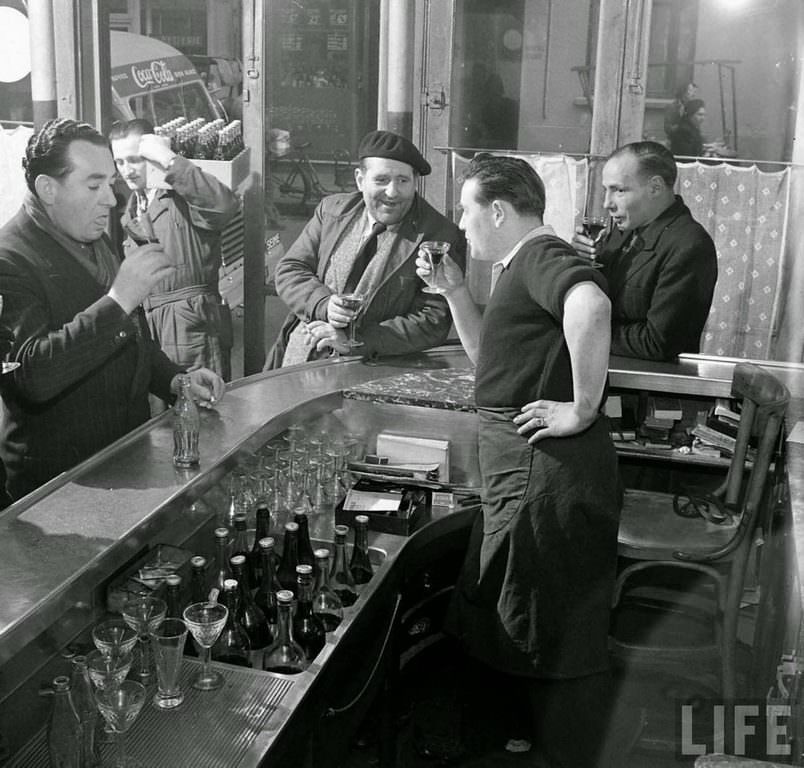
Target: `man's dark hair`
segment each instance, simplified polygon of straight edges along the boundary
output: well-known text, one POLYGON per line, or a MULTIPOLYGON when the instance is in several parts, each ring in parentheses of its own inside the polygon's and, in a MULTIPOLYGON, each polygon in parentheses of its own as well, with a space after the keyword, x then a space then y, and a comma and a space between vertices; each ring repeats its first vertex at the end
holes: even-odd
POLYGON ((118 121, 113 124, 109 136, 109 140, 112 141, 126 138, 131 135, 135 135, 140 136, 154 133, 154 126, 150 121, 140 118, 127 121, 118 121))
POLYGON ((651 141, 643 141, 627 144, 615 150, 608 159, 616 158, 628 154, 634 156, 638 163, 640 173, 643 178, 650 178, 654 176, 659 176, 671 190, 675 186, 677 175, 677 168, 674 156, 670 150, 661 144, 651 141))
POLYGON ((477 199, 487 205, 496 199, 509 202, 517 213, 542 217, 545 209, 545 187, 537 172, 524 159, 505 156, 496 156, 485 153, 480 153, 474 157, 463 177, 464 181, 474 178, 478 186, 477 199))
POLYGON ((84 141, 99 146, 110 148, 109 142, 105 137, 89 124, 69 119, 55 119, 47 122, 40 129, 32 135, 28 141, 22 163, 28 188, 36 196, 35 181, 38 176, 44 174, 60 180, 74 169, 67 154, 70 144, 76 141, 84 141))

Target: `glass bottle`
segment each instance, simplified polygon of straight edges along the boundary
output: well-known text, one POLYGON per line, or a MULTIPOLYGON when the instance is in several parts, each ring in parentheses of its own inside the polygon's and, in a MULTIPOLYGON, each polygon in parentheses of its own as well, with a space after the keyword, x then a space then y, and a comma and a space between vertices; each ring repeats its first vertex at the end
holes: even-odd
POLYGON ((276 593, 282 588, 276 575, 276 564, 274 550, 274 538, 266 537, 259 540, 260 551, 262 563, 262 575, 260 585, 255 595, 255 602, 265 615, 274 636, 276 636, 277 616, 277 610, 276 593))
POLYGON ((277 569, 277 578, 283 589, 290 590, 295 596, 296 590, 296 573, 295 568, 299 563, 298 540, 298 533, 299 527, 297 523, 292 521, 285 524, 285 532, 282 556, 280 563, 277 569))
POLYGON ((218 590, 218 595, 222 594, 226 580, 232 578, 229 562, 229 530, 223 527, 215 528, 214 534, 215 538, 215 571, 211 579, 210 587, 218 590))
POLYGON ((225 625, 220 635, 212 647, 211 652, 211 658, 216 661, 238 666, 250 667, 251 647, 248 635, 240 623, 237 616, 239 600, 238 583, 234 578, 226 579, 220 602, 227 606, 228 611, 225 625))
POLYGON ((304 650, 308 662, 313 660, 324 646, 326 630, 322 622, 314 612, 312 607, 313 589, 313 570, 311 565, 301 564, 296 567, 297 577, 297 591, 298 599, 295 612, 293 616, 293 635, 295 639, 304 650))
POLYGON ((245 472, 241 469, 235 469, 230 473, 229 480, 228 505, 222 520, 225 527, 233 529, 235 517, 240 512, 245 513, 244 500, 244 487, 247 483, 247 477, 245 472))
POLYGON ((265 615, 255 602, 248 585, 245 573, 247 566, 246 558, 242 555, 236 555, 230 559, 234 576, 238 583, 239 589, 238 616, 238 620, 247 633, 253 651, 261 651, 272 643, 273 637, 265 615))
POLYGON ((191 571, 189 590, 189 598, 185 601, 184 606, 197 602, 205 602, 208 598, 208 593, 206 571, 207 561, 205 557, 196 555, 190 559, 191 571))
POLYGON ((354 518, 354 545, 350 565, 350 570, 354 579, 355 583, 359 585, 368 583, 373 575, 373 567, 370 560, 368 542, 368 536, 369 518, 365 515, 356 515, 354 518))
POLYGON ((167 606, 166 618, 177 618, 181 620, 184 606, 181 593, 182 587, 182 577, 178 574, 170 574, 165 577, 166 589, 165 601, 167 606))
MULTIPOLYGON (((232 557, 241 555, 247 562, 250 554, 250 548, 248 539, 247 524, 247 516, 243 513, 238 513, 235 517, 235 532, 233 540, 230 547, 230 565, 232 557)), ((246 587, 250 588, 253 581, 248 581, 246 587)), ((246 570, 244 577, 248 580, 249 575, 246 570)))
POLYGON ((315 564, 315 583, 313 595, 313 612, 318 616, 327 632, 333 631, 343 619, 343 607, 340 599, 330 585, 330 551, 324 548, 314 550, 315 564))
POLYGON ((54 700, 48 727, 48 746, 51 768, 81 768, 81 738, 82 732, 80 719, 71 699, 71 690, 70 679, 66 676, 57 676, 53 681, 53 690, 54 700))
POLYGON ((87 667, 86 655, 78 655, 72 658, 72 671, 70 685, 70 698, 80 722, 81 734, 81 764, 83 768, 92 768, 100 764, 101 760, 99 749, 95 739, 95 735, 99 720, 99 713, 95 702, 92 685, 87 667))
POLYGON ((293 638, 291 615, 294 594, 289 590, 282 589, 277 594, 278 620, 277 636, 275 641, 265 652, 263 663, 263 670, 284 674, 297 674, 303 671, 308 666, 304 650, 293 638))
POLYGON ((254 587, 258 587, 262 579, 262 562, 260 542, 263 538, 267 538, 270 534, 271 520, 270 508, 266 502, 260 502, 257 507, 256 514, 256 526, 254 542, 248 559, 249 565, 250 584, 254 587))
POLYGON ((344 607, 349 607, 357 600, 358 594, 353 577, 347 563, 346 548, 346 539, 349 529, 346 525, 335 525, 335 554, 330 575, 330 583, 332 588, 341 601, 344 607))
POLYGON ((309 531, 309 518, 304 508, 296 507, 293 513, 293 521, 297 523, 298 527, 298 559, 299 563, 312 566, 314 561, 313 551, 309 531))
POLYGON ((178 375, 179 393, 173 408, 173 429, 174 443, 173 464, 179 468, 190 468, 198 466, 200 460, 199 447, 200 417, 198 408, 192 396, 190 376, 185 374, 178 375))

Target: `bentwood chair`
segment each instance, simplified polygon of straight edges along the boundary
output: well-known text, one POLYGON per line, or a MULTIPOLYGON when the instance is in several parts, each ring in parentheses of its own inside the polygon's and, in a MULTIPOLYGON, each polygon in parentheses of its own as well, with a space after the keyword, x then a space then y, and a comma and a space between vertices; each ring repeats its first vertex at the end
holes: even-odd
POLYGON ((743 402, 734 453, 724 483, 708 497, 685 496, 636 490, 626 490, 618 538, 619 570, 613 596, 614 618, 610 643, 614 657, 623 661, 648 661, 673 667, 693 669, 705 658, 718 665, 723 699, 733 700, 737 692, 736 658, 738 621, 747 565, 764 504, 768 503, 766 486, 790 394, 778 380, 756 365, 741 362, 734 367, 731 396, 743 402), (661 599, 651 601, 651 608, 659 613, 659 621, 696 611, 710 623, 708 634, 690 643, 685 636, 671 644, 663 642, 662 632, 635 638, 618 627, 618 611, 626 610, 634 595, 646 595, 645 584, 653 585, 661 599), (704 600, 706 609, 701 612, 699 603, 692 607, 688 589, 691 575, 715 587, 709 590, 715 601, 704 600), (749 442, 757 444, 753 459, 749 464, 749 442))

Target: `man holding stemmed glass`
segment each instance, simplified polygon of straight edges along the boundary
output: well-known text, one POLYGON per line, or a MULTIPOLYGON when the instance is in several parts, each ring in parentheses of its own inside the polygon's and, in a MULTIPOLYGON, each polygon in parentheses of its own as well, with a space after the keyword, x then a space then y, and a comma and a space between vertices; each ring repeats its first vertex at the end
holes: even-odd
POLYGON ((463 268, 465 261, 465 241, 458 228, 424 201, 415 191, 418 178, 431 172, 429 163, 408 139, 387 131, 372 131, 362 139, 359 149, 360 166, 354 171, 358 192, 329 195, 319 204, 312 219, 276 267, 276 290, 291 311, 266 362, 266 369, 296 364, 335 352, 348 353, 354 346, 364 358, 411 353, 444 343, 452 320, 444 296, 427 293, 414 268, 417 251, 425 240, 448 242, 451 258, 463 268), (350 329, 358 337, 350 343, 350 329))

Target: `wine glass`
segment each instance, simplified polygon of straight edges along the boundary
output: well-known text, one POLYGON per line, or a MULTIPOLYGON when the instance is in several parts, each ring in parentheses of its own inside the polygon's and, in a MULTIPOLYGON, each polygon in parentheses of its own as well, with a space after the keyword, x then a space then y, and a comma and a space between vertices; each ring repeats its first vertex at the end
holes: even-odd
POLYGON ((420 248, 426 255, 431 271, 431 278, 433 281, 433 286, 428 285, 423 288, 423 292, 433 294, 439 294, 440 290, 436 287, 443 260, 444 255, 449 251, 450 243, 445 241, 425 241, 421 243, 420 248))
POLYGON ((136 674, 141 683, 147 685, 155 680, 155 667, 150 642, 149 633, 163 621, 166 615, 167 607, 165 601, 159 598, 143 596, 139 596, 129 600, 124 604, 122 614, 125 621, 139 635, 140 657, 139 669, 136 674))
POLYGON ((350 348, 355 348, 363 345, 363 342, 355 340, 355 330, 356 320, 366 300, 366 294, 356 291, 354 292, 340 295, 341 302, 343 307, 355 312, 349 324, 349 339, 346 345, 350 348))
MULTIPOLYGON (((20 367, 21 364, 18 362, 6 362, 5 360, 2 364, 2 374, 10 373, 20 367)), ((0 315, 2 315, 3 307, 3 298, 0 294, 0 315)))
POLYGON ((223 683, 223 676, 218 672, 210 669, 210 650, 222 631, 228 615, 228 608, 220 603, 201 602, 191 604, 184 609, 183 618, 198 645, 201 649, 202 668, 195 676, 192 682, 194 688, 205 691, 220 688, 223 683))
MULTIPOLYGON (((610 217, 606 216, 584 216, 582 219, 582 226, 584 235, 592 240, 596 247, 609 229, 610 229, 611 221, 610 217)), ((592 266, 598 267, 603 266, 593 256, 592 261, 592 266)))
POLYGON ((101 623, 95 626, 92 631, 93 643, 98 650, 105 655, 128 653, 132 652, 138 638, 137 632, 122 619, 113 619, 101 623))
MULTIPOLYGON (((97 690, 118 686, 124 681, 130 670, 133 662, 132 643, 125 651, 122 646, 113 648, 110 652, 100 649, 96 649, 87 654, 86 659, 87 670, 91 681, 97 690)), ((103 742, 108 743, 114 740, 114 732, 107 721, 103 733, 103 742)), ((126 625, 136 644, 137 635, 126 625)))
POLYGON ((95 695, 97 705, 103 717, 116 734, 116 747, 115 768, 134 768, 142 764, 126 756, 125 734, 139 715, 145 700, 146 688, 140 683, 126 679, 119 687, 100 688, 96 690, 95 695))

